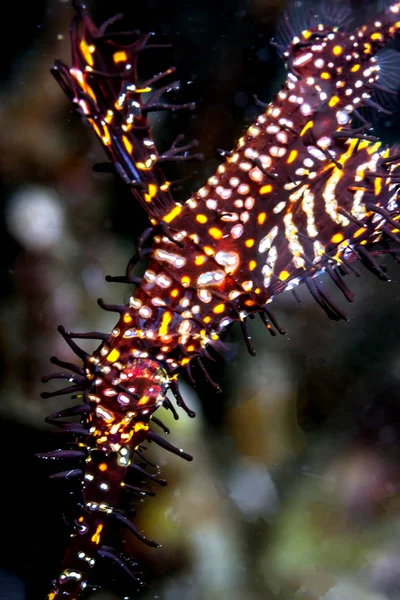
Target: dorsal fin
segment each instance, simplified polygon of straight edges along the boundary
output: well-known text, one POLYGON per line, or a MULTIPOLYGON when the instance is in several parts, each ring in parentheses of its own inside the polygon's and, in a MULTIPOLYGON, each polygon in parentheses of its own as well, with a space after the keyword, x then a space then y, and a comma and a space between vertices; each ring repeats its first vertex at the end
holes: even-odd
POLYGON ((349 0, 291 0, 286 10, 279 21, 273 43, 277 48, 280 54, 284 55, 286 51, 296 37, 301 35, 304 30, 311 29, 322 23, 326 28, 338 29, 347 27, 351 21, 352 10, 349 0))

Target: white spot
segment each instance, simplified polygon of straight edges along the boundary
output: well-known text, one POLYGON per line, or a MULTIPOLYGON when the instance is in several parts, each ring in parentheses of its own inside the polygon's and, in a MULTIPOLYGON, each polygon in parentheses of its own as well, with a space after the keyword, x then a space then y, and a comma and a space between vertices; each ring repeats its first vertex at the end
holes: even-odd
POLYGON ((278 226, 274 226, 268 234, 261 239, 258 250, 260 254, 264 253, 271 248, 273 242, 278 232, 278 226))

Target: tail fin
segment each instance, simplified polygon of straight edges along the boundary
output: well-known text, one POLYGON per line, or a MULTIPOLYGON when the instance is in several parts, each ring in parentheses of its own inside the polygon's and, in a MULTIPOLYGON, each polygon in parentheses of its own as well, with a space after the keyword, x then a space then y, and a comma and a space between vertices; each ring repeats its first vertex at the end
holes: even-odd
POLYGON ((195 109, 193 103, 180 105, 168 104, 160 100, 163 93, 179 89, 179 82, 175 81, 153 91, 152 85, 175 72, 174 66, 144 82, 139 84, 137 64, 140 53, 148 49, 161 46, 148 43, 152 33, 145 34, 135 31, 130 33, 108 31, 109 26, 122 16, 117 15, 98 27, 91 20, 84 4, 77 0, 73 4, 77 12, 71 24, 72 67, 68 67, 57 60, 51 72, 63 90, 75 105, 78 112, 92 127, 103 146, 111 162, 110 168, 124 180, 149 216, 156 222, 174 207, 175 203, 169 189, 170 184, 157 164, 168 161, 179 161, 202 158, 200 155, 187 155, 187 151, 196 146, 197 141, 180 147, 177 141, 162 156, 158 153, 149 128, 148 113, 159 110, 195 109), (142 95, 152 93, 149 98, 142 95), (130 43, 121 43, 127 39, 130 43))

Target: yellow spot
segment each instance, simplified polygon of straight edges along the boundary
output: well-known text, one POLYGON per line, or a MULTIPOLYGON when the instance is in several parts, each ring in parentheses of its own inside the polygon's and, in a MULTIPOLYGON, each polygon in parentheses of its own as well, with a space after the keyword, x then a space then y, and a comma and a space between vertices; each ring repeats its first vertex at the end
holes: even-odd
POLYGON ((196 220, 200 223, 203 224, 207 222, 208 220, 207 216, 203 214, 199 214, 196 216, 196 220))
POLYGON ((167 223, 169 223, 173 221, 182 211, 182 206, 177 204, 176 205, 168 214, 163 217, 163 221, 167 223))
POLYGON ((132 321, 132 317, 128 314, 125 314, 123 318, 124 322, 126 323, 130 323, 132 321))
POLYGON ((195 259, 195 265, 199 266, 203 264, 207 259, 206 257, 202 255, 198 255, 195 259))
POLYGON ((136 432, 142 430, 149 430, 149 425, 146 424, 142 422, 137 422, 134 427, 134 431, 136 432))
POLYGON ((324 73, 321 73, 321 78, 325 80, 327 80, 331 79, 331 77, 330 73, 326 72, 322 72, 324 73))
POLYGON ((254 290, 255 294, 260 294, 261 293, 261 289, 259 288, 257 288, 254 290))
POLYGON ((170 297, 176 298, 179 294, 179 290, 175 288, 175 289, 172 290, 170 294, 172 296, 170 297))
POLYGON ((360 64, 356 64, 349 70, 353 73, 358 72, 361 67, 361 65, 360 64))
POLYGON ((362 227, 356 231, 353 235, 354 238, 360 237, 367 229, 366 227, 362 227))
POLYGON ((146 193, 144 194, 145 200, 146 202, 150 203, 157 193, 158 189, 157 185, 153 184, 149 184, 148 189, 148 193, 146 193))
POLYGON ((215 227, 211 227, 208 231, 209 235, 214 239, 218 240, 222 238, 223 235, 221 230, 219 228, 215 227))
POLYGON ((255 242, 255 240, 253 239, 249 239, 245 241, 245 246, 248 248, 252 248, 254 246, 255 242))
POLYGON ((302 35, 305 39, 309 39, 311 36, 311 32, 310 30, 306 30, 302 32, 302 35))
POLYGON ((79 516, 78 522, 80 523, 84 522, 84 518, 82 515, 80 518, 79 516))
POLYGON ((82 40, 80 43, 79 47, 82 55, 87 64, 92 67, 94 66, 94 60, 92 55, 95 51, 96 47, 92 45, 88 45, 86 41, 82 40))
POLYGON ((209 247, 210 246, 205 246, 203 249, 206 255, 208 256, 212 256, 214 255, 214 251, 213 248, 209 247))
POLYGON ((103 524, 99 523, 96 529, 96 531, 92 537, 91 540, 93 543, 98 544, 100 543, 100 533, 102 532, 103 528, 103 524))
POLYGON ((188 287, 190 285, 191 281, 190 277, 188 276, 183 276, 181 279, 181 283, 183 287, 188 287))
POLYGON ((114 53, 113 56, 114 63, 118 63, 127 61, 128 58, 126 52, 124 51, 118 51, 114 53))
POLYGON ((335 107, 340 101, 339 97, 338 96, 334 96, 330 99, 329 103, 329 107, 335 107))
POLYGON ((300 136, 304 136, 307 131, 311 128, 312 128, 314 124, 313 121, 309 121, 305 126, 301 132, 300 131, 300 136))
POLYGON ((148 400, 149 402, 150 397, 146 395, 145 395, 139 400, 138 405, 142 405, 147 404, 148 400))
POLYGON ((263 225, 266 220, 267 216, 265 212, 263 212, 259 214, 257 218, 257 221, 259 225, 263 225))
POLYGON ((184 357, 181 361, 181 365, 184 366, 190 362, 190 358, 185 357, 185 359, 184 357))
POLYGON ((115 348, 115 349, 112 350, 107 357, 107 360, 110 362, 115 362, 119 359, 120 355, 120 351, 115 348))
POLYGON ((334 235, 333 235, 331 239, 331 242, 337 244, 338 244, 344 240, 344 237, 342 233, 338 233, 334 235))
POLYGON ((289 164, 293 163, 296 159, 298 155, 298 151, 296 150, 292 150, 287 160, 287 164, 289 164))
POLYGON ((56 597, 56 593, 54 592, 50 592, 48 595, 48 600, 54 600, 56 597))
POLYGON ((105 463, 100 463, 99 465, 99 469, 101 472, 105 472, 108 468, 108 465, 105 463))
POLYGON ((205 316, 203 320, 205 323, 209 323, 211 321, 211 317, 209 316, 205 316))
POLYGON ((342 54, 343 50, 344 49, 340 46, 338 45, 333 48, 333 54, 336 56, 340 56, 342 54))
POLYGON ((279 275, 279 279, 282 281, 286 281, 290 275, 290 273, 288 271, 284 270, 282 271, 281 271, 279 275))
POLYGON ((267 194, 273 191, 273 186, 269 184, 266 185, 260 188, 260 194, 267 194))
POLYGON ((114 113, 113 112, 112 110, 107 110, 107 115, 106 113, 105 120, 107 124, 110 124, 112 122, 114 113))
POLYGON ((193 345, 191 345, 187 347, 187 349, 190 353, 191 352, 195 351, 195 346, 193 345))
POLYGON ((167 334, 168 332, 168 327, 172 319, 173 314, 169 311, 165 311, 163 315, 161 324, 159 330, 159 335, 162 336, 167 334))
POLYGON ((381 33, 377 32, 375 33, 374 33, 370 36, 373 41, 381 40, 383 39, 383 35, 381 33))
POLYGON ((224 312, 225 308, 225 304, 222 303, 217 305, 213 308, 213 312, 216 314, 220 314, 224 312))
POLYGON ((364 43, 364 53, 369 54, 371 54, 372 48, 371 44, 369 43, 364 43))
POLYGON ((249 270, 252 271, 256 268, 257 264, 258 263, 254 260, 251 260, 249 263, 249 270))
POLYGON ((382 178, 375 178, 374 183, 374 187, 375 195, 378 196, 379 196, 382 190, 382 178))
POLYGON ((131 154, 133 149, 133 145, 129 139, 125 136, 122 136, 122 140, 125 147, 128 153, 131 154))

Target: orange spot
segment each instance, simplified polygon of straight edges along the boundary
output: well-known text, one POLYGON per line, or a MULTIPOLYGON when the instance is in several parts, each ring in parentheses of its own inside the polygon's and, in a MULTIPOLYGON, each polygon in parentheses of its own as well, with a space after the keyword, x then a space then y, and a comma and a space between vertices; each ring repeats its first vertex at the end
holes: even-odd
POLYGON ((314 124, 313 121, 309 121, 305 126, 300 133, 300 136, 304 136, 307 131, 311 128, 312 128, 314 124))
POLYGON ((181 282, 184 287, 188 287, 189 286, 191 281, 189 276, 184 276, 181 278, 181 282))
POLYGON ((165 311, 163 315, 161 324, 159 330, 159 336, 163 336, 167 335, 168 331, 168 327, 172 319, 173 314, 169 311, 165 311))
POLYGON ((251 260, 249 263, 249 269, 252 271, 256 268, 257 264, 257 263, 255 260, 251 260))
POLYGON ((255 242, 255 240, 253 239, 249 239, 245 241, 245 246, 248 248, 252 248, 254 246, 255 242))
POLYGON ((128 60, 127 53, 124 51, 118 51, 114 53, 113 56, 114 63, 124 62, 128 60))
POLYGON ((362 227, 358 229, 353 235, 354 238, 360 237, 367 229, 366 227, 362 227))
POLYGON ((273 186, 269 184, 266 185, 262 187, 261 186, 259 193, 263 195, 263 194, 267 194, 273 191, 273 186))
POLYGON ((134 431, 136 432, 142 430, 148 430, 150 426, 142 422, 137 422, 134 427, 134 431))
POLYGON ((281 271, 279 275, 279 279, 282 281, 286 281, 289 278, 290 274, 288 271, 284 270, 282 271, 281 271))
POLYGON ((196 217, 196 219, 199 223, 204 224, 208 221, 208 219, 206 215, 202 214, 198 214, 196 217))
POLYGON ((335 107, 340 101, 340 100, 338 96, 334 96, 330 99, 329 104, 330 107, 335 107))
POLYGON ((213 308, 213 312, 216 314, 220 314, 224 312, 225 308, 225 304, 222 303, 217 305, 213 308))
POLYGON ((195 265, 199 266, 203 264, 208 259, 205 256, 201 255, 200 255, 195 258, 195 265))
POLYGON ((149 400, 149 396, 144 395, 140 400, 139 399, 138 405, 142 405, 146 404, 149 400))
POLYGON ((249 299, 245 301, 245 305, 248 306, 254 306, 255 304, 254 300, 249 299))
POLYGON ((177 289, 173 289, 170 293, 171 297, 176 298, 179 294, 179 290, 177 289))
POLYGON ((163 221, 167 223, 170 223, 174 219, 180 214, 182 210, 182 206, 180 205, 176 205, 168 214, 163 217, 163 221))
POLYGON ((296 150, 292 150, 287 160, 287 164, 289 164, 293 163, 296 159, 298 155, 298 151, 296 150))
POLYGON ((208 231, 209 235, 214 239, 218 240, 222 238, 223 235, 221 230, 219 228, 215 227, 211 227, 208 231))
POLYGON ((108 468, 108 465, 105 463, 100 463, 99 465, 99 469, 101 472, 105 472, 108 468))
POLYGON ((267 216, 265 212, 263 212, 258 215, 257 220, 258 224, 261 225, 266 221, 267 216))
POLYGON ((93 54, 95 50, 95 46, 91 45, 88 45, 86 41, 82 40, 79 45, 80 50, 83 57, 89 66, 92 67, 94 66, 94 60, 92 54, 93 54))
POLYGON ((103 524, 99 523, 96 529, 96 531, 92 537, 91 540, 93 543, 98 544, 100 543, 100 533, 102 532, 103 528, 103 524))
POLYGON ((382 178, 378 178, 380 177, 374 179, 374 187, 375 195, 378 196, 379 196, 382 190, 382 178))
POLYGON ((338 244, 344 240, 344 237, 342 233, 338 233, 334 235, 333 235, 331 239, 331 242, 337 244, 338 244))
POLYGON ((120 356, 120 351, 116 349, 113 349, 109 354, 107 357, 107 359, 109 362, 113 362, 117 361, 120 356))
POLYGON ((133 149, 133 145, 129 139, 126 136, 122 136, 122 140, 126 149, 127 150, 129 154, 131 154, 133 149))

